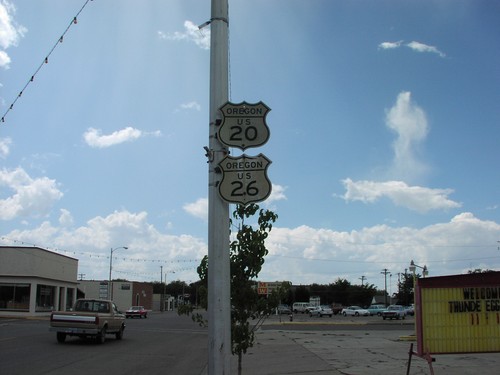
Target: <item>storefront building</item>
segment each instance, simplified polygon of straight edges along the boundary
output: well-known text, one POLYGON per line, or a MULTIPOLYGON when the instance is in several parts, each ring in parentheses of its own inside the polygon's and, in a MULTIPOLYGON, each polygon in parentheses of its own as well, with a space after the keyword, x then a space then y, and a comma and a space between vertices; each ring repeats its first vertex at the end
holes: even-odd
POLYGON ((49 315, 52 310, 67 310, 73 305, 77 295, 77 282, 78 260, 73 258, 36 247, 18 247, 0 246, 0 316, 38 316, 49 315))

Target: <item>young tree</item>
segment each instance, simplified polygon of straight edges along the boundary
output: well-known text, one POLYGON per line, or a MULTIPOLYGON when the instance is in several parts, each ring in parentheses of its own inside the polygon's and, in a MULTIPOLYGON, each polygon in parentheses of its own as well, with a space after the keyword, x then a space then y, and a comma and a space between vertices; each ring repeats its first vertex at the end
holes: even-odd
MULTIPOLYGON (((231 293, 231 335, 232 353, 238 356, 238 375, 242 370, 242 357, 249 348, 253 346, 255 330, 259 327, 267 316, 278 306, 280 299, 286 296, 289 285, 285 283, 278 291, 271 294, 267 299, 259 296, 255 281, 263 266, 265 256, 269 253, 264 243, 278 216, 270 210, 259 209, 259 205, 253 204, 245 205, 237 205, 230 223, 238 228, 235 238, 230 244, 230 271, 231 293), (258 213, 258 218, 255 229, 252 225, 246 223, 246 220, 258 213)), ((208 276, 208 259, 206 255, 198 268, 198 273, 205 288, 200 288, 200 300, 206 302, 206 297, 201 294, 206 291, 208 276)), ((201 314, 193 314, 193 320, 205 325, 206 322, 201 314)), ((183 306, 178 313, 192 314, 193 310, 190 306, 183 306)))

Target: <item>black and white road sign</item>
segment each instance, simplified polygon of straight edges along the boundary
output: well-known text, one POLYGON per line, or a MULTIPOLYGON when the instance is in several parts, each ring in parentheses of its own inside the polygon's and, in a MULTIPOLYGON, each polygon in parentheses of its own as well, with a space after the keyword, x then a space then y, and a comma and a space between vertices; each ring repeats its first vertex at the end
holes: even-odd
POLYGON ((236 147, 244 150, 251 147, 258 147, 266 143, 270 136, 270 132, 266 122, 266 115, 271 109, 261 101, 254 104, 244 102, 237 104, 229 102, 220 107, 223 117, 218 133, 219 140, 228 147, 236 147))
POLYGON ((255 157, 250 157, 244 154, 238 157, 227 156, 219 162, 219 166, 224 174, 218 186, 220 196, 226 201, 231 203, 246 204, 264 201, 270 195, 272 187, 267 175, 267 169, 271 162, 265 155, 261 154, 255 157))

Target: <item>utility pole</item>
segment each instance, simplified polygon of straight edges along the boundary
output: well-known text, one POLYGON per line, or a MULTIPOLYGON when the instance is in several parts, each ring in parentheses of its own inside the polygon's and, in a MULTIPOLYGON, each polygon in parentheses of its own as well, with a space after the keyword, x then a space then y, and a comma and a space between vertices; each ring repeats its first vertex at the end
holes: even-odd
POLYGON ((364 280, 367 278, 365 276, 361 276, 360 278, 361 282, 361 286, 364 286, 364 280))
POLYGON ((209 178, 208 195, 209 200, 208 225, 208 366, 208 375, 230 375, 231 339, 230 293, 229 222, 229 204, 222 199, 218 193, 218 187, 221 177, 219 163, 227 154, 227 148, 217 139, 217 129, 221 121, 221 115, 219 108, 228 101, 228 29, 228 0, 211 0, 211 7, 210 87, 209 144, 207 152, 209 166, 208 171, 209 178))
POLYGON ((388 305, 387 302, 387 274, 389 274, 389 270, 385 268, 381 273, 384 274, 385 280, 385 293, 384 295, 385 303, 386 307, 388 305))
MULTIPOLYGON (((164 310, 164 296, 163 289, 165 288, 162 288, 162 292, 160 300, 160 311, 163 312, 164 310)), ((161 277, 160 286, 163 286, 163 266, 160 266, 161 273, 161 277)))

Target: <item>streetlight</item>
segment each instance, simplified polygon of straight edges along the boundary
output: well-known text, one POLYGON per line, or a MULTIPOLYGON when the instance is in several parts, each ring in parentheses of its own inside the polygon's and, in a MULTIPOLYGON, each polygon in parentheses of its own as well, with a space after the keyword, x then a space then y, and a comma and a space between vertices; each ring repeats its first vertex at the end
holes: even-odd
POLYGON ((110 257, 109 279, 108 286, 108 297, 111 301, 113 298, 113 290, 111 282, 112 278, 112 268, 113 252, 119 249, 123 249, 127 250, 128 248, 129 247, 121 246, 123 247, 111 248, 110 257))
POLYGON ((416 265, 412 259, 409 267, 409 271, 412 272, 413 276, 413 289, 414 297, 413 295, 414 305, 414 309, 415 333, 416 335, 417 314, 418 308, 417 310, 416 301, 416 292, 415 288, 416 284, 416 268, 418 268, 422 269, 422 274, 424 278, 428 275, 428 270, 426 265, 422 266, 416 265))

